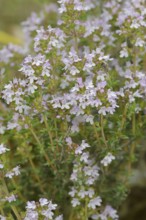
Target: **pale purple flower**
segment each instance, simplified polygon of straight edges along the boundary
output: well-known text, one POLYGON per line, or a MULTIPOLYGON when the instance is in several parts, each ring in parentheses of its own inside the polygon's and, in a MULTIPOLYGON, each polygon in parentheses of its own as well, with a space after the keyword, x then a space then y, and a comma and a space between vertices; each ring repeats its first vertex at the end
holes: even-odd
POLYGON ((2 154, 8 151, 10 150, 3 145, 5 144, 0 144, 0 154, 2 154))
POLYGON ((38 220, 39 219, 39 215, 38 212, 31 209, 28 209, 26 213, 26 215, 24 219, 25 220, 38 220))
POLYGON ((26 207, 26 209, 31 209, 32 210, 36 209, 36 205, 35 201, 28 201, 26 207))
POLYGON ((131 26, 130 24, 130 28, 138 29, 140 26, 140 25, 137 20, 133 20, 131 26))
POLYGON ((10 171, 6 173, 5 176, 6 177, 12 179, 13 175, 14 177, 14 172, 10 172, 10 171))
POLYGON ((6 220, 6 217, 5 217, 1 215, 0 216, 0 220, 6 220))
POLYGON ((96 209, 97 206, 101 206, 101 204, 102 200, 99 196, 95 198, 90 200, 89 204, 88 202, 88 207, 94 209, 96 209))
POLYGON ((45 198, 40 198, 39 201, 41 206, 45 206, 49 204, 49 201, 45 198))
POLYGON ((71 147, 73 142, 72 141, 71 137, 67 137, 65 140, 68 146, 71 147))
POLYGON ((75 151, 75 154, 81 154, 83 150, 90 147, 91 146, 84 141, 86 140, 82 140, 82 142, 80 146, 79 145, 75 151))
POLYGON ((114 159, 115 161, 115 156, 111 155, 113 154, 109 152, 101 161, 101 164, 103 164, 103 166, 108 166, 114 159))
POLYGON ((99 220, 99 219, 102 220, 108 220, 109 218, 113 220, 118 220, 119 218, 116 210, 111 207, 112 206, 107 205, 104 210, 101 214, 97 214, 92 216, 92 219, 99 220))
POLYGON ((87 178, 87 179, 85 183, 89 186, 93 185, 96 179, 92 177, 91 177, 87 178))
POLYGON ((86 190, 86 195, 90 197, 88 198, 92 198, 93 196, 94 194, 95 196, 95 191, 93 189, 89 188, 87 192, 86 190))
POLYGON ((145 40, 144 42, 141 38, 137 38, 135 45, 135 46, 139 47, 143 47, 145 44, 145 40))
POLYGON ((77 192, 77 190, 73 187, 72 187, 70 192, 69 193, 70 196, 73 197, 74 197, 77 192))
POLYGON ((55 220, 63 220, 63 215, 60 215, 56 217, 55 220))
POLYGON ((71 201, 72 206, 75 207, 79 205, 80 205, 80 203, 79 199, 75 198, 74 197, 71 201))
POLYGON ((46 217, 46 218, 53 219, 54 213, 51 211, 53 210, 47 209, 43 210, 41 212, 42 215, 46 217))
POLYGON ((82 189, 82 191, 81 189, 78 193, 78 196, 81 198, 85 198, 86 194, 86 191, 82 189))
POLYGON ((8 201, 10 203, 14 201, 16 201, 16 196, 12 194, 11 196, 8 196, 5 198, 7 202, 8 201))
POLYGON ((120 52, 120 56, 121 58, 126 57, 130 56, 129 55, 128 52, 126 48, 123 48, 120 52))
POLYGON ((117 210, 114 209, 110 206, 108 204, 105 208, 104 212, 101 214, 106 215, 110 217, 115 220, 118 219, 117 210))
POLYGON ((9 121, 7 125, 7 130, 13 130, 15 128, 19 127, 19 124, 18 123, 9 121))
POLYGON ((57 204, 53 204, 52 201, 49 201, 48 208, 51 210, 55 210, 57 208, 57 204))
POLYGON ((13 171, 15 176, 18 176, 20 173, 20 166, 17 166, 11 170, 13 171))
POLYGON ((83 152, 80 158, 80 161, 86 163, 88 162, 89 154, 89 152, 83 152))
POLYGON ((74 66, 71 66, 70 71, 71 75, 73 75, 73 76, 81 72, 74 66))
POLYGON ((5 133, 6 127, 4 126, 0 123, 0 134, 4 134, 5 133))
POLYGON ((71 175, 70 180, 75 181, 77 181, 78 170, 77 169, 73 169, 73 173, 71 175))
POLYGON ((4 165, 0 163, 0 169, 3 169, 4 167, 4 165))

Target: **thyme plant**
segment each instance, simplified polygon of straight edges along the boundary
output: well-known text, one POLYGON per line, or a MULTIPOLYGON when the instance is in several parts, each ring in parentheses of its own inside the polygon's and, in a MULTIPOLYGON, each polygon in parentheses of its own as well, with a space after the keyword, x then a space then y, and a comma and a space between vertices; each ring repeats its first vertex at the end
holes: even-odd
POLYGON ((105 220, 118 219, 120 207, 126 196, 128 191, 129 178, 132 172, 132 166, 137 160, 139 150, 142 146, 142 141, 146 124, 145 116, 146 78, 146 47, 145 43, 146 13, 146 5, 144 0, 134 0, 126 1, 106 0, 102 1, 92 0, 58 0, 57 4, 46 5, 39 14, 33 13, 29 19, 22 24, 26 41, 22 47, 10 44, 1 48, 0 53, 1 100, 0 107, 0 136, 1 140, 0 151, 0 209, 1 219, 48 220, 52 219, 59 220, 83 220, 94 219, 105 220))

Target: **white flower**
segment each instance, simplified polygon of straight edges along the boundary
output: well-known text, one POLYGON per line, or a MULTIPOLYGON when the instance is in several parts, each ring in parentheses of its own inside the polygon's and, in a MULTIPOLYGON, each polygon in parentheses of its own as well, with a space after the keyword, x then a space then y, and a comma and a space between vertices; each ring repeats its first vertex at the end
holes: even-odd
POLYGON ((0 216, 0 220, 6 220, 6 217, 5 217, 1 215, 0 216))
POLYGON ((90 177, 86 180, 86 184, 89 185, 93 185, 93 183, 94 183, 96 179, 91 177, 90 177))
POLYGON ((87 123, 88 121, 92 126, 94 122, 93 119, 94 121, 94 116, 90 115, 85 115, 85 119, 87 123))
POLYGON ((73 207, 77 207, 75 206, 80 205, 80 203, 78 199, 77 198, 73 198, 71 202, 73 207))
POLYGON ((4 165, 2 164, 0 164, 0 169, 3 169, 4 165))
POLYGON ((2 154, 9 150, 10 149, 8 149, 3 145, 5 144, 0 144, 0 154, 2 154))
POLYGON ((42 214, 43 215, 47 218, 52 219, 54 214, 50 209, 46 209, 48 210, 44 210, 41 212, 42 214))
POLYGON ((88 198, 92 198, 95 193, 93 189, 88 189, 90 190, 86 191, 86 195, 87 195, 90 197, 88 198))
POLYGON ((55 210, 57 206, 57 204, 53 204, 52 201, 49 201, 48 208, 51 210, 55 210))
POLYGON ((107 156, 104 157, 102 161, 101 159, 101 164, 105 165, 103 166, 107 166, 113 161, 111 160, 115 160, 115 156, 114 156, 110 153, 108 153, 107 156))
POLYGON ((117 211, 110 206, 108 204, 105 208, 104 212, 102 214, 110 217, 115 220, 118 219, 117 211))
POLYGON ((124 57, 128 57, 128 52, 126 48, 123 48, 120 52, 120 56, 121 58, 124 57))
POLYGON ((139 22, 138 24, 136 20, 134 20, 130 26, 130 28, 133 28, 138 29, 140 26, 139 22))
POLYGON ((76 170, 74 169, 72 174, 71 175, 70 179, 73 181, 77 181, 77 178, 78 170, 76 170))
MULTIPOLYGON (((94 220, 98 220, 99 219, 99 215, 95 214, 91 216, 91 219, 94 220)), ((107 220, 106 218, 105 220, 107 220)))
POLYGON ((20 166, 17 166, 11 170, 15 173, 13 174, 17 176, 20 174, 20 166))
POLYGON ((102 202, 101 198, 99 196, 95 198, 89 201, 91 202, 88 203, 88 207, 94 209, 97 207, 95 206, 101 206, 101 202, 102 202))
POLYGON ((35 201, 28 201, 27 204, 26 209, 32 209, 32 210, 36 209, 36 205, 35 201))
POLYGON ((20 173, 20 169, 19 171, 20 167, 18 166, 16 166, 16 167, 12 169, 13 170, 8 172, 4 175, 7 177, 11 179, 13 176, 18 176, 20 173))
POLYGON ((118 220, 119 219, 117 213, 117 211, 111 207, 112 206, 107 205, 104 210, 101 214, 94 215, 93 214, 92 219, 98 220, 96 219, 107 220, 109 219, 109 218, 114 220, 118 220))
POLYGON ((80 160, 80 161, 84 161, 82 162, 87 163, 88 162, 89 154, 88 152, 85 152, 81 155, 80 160))
POLYGON ((85 198, 86 195, 86 191, 84 190, 80 190, 78 194, 79 197, 81 198, 85 198))
POLYGON ((59 216, 54 219, 56 220, 63 220, 63 215, 59 215, 59 216))
POLYGON ((75 154, 82 154, 82 151, 85 149, 90 147, 91 146, 84 141, 86 140, 82 140, 82 142, 80 146, 76 148, 78 149, 75 150, 75 154))
POLYGON ((11 130, 18 127, 20 125, 18 123, 14 122, 8 122, 7 126, 7 130, 11 130))
POLYGON ((68 146, 69 144, 70 148, 72 145, 72 141, 71 137, 67 137, 65 140, 68 146))
POLYGON ((73 76, 81 72, 74 66, 73 65, 70 69, 70 72, 73 76))
POLYGON ((94 177, 92 178, 97 179, 99 175, 99 170, 100 170, 98 166, 97 165, 93 165, 95 166, 89 164, 89 166, 85 166, 83 169, 85 176, 94 177))
POLYGON ((49 201, 45 198, 40 198, 39 201, 41 206, 43 206, 48 205, 49 201))
POLYGON ((0 124, 0 134, 4 134, 5 130, 6 130, 6 127, 2 126, 1 122, 0 124))
POLYGON ((14 175, 14 173, 13 172, 9 172, 5 174, 5 177, 7 177, 11 179, 14 175))
POLYGON ((38 215, 37 211, 31 210, 27 210, 26 216, 25 216, 24 220, 31 220, 29 219, 34 220, 38 220, 38 215))
POLYGON ((10 203, 14 201, 16 201, 16 196, 12 194, 11 196, 8 196, 5 198, 7 202, 8 201, 10 203))
POLYGON ((139 47, 143 47, 145 43, 142 39, 138 38, 137 39, 135 45, 135 46, 139 47))
POLYGON ((69 193, 70 196, 73 197, 74 197, 77 192, 77 191, 73 186, 72 189, 69 193))
POLYGON ((109 59, 109 61, 113 60, 112 57, 111 59, 109 55, 101 55, 99 58, 99 60, 103 60, 108 61, 109 59))

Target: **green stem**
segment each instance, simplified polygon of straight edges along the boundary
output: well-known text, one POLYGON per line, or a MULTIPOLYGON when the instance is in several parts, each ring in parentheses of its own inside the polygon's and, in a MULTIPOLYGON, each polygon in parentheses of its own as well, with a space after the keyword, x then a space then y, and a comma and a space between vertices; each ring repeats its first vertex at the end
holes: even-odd
MULTIPOLYGON (((58 134, 57 130, 58 132, 56 119, 54 119, 54 123, 55 131, 55 136, 56 140, 59 140, 58 134)), ((56 142, 56 147, 58 152, 60 152, 60 151, 57 141, 56 142)))
POLYGON ((122 130, 124 127, 124 126, 126 119, 127 109, 127 105, 125 105, 123 114, 122 119, 120 130, 121 132, 122 130))
POLYGON ((53 148, 53 142, 52 135, 50 131, 50 129, 48 125, 46 116, 44 114, 43 116, 44 122, 49 136, 50 140, 50 142, 53 148))
POLYGON ((0 213, 4 216, 5 216, 4 211, 1 207, 0 209, 0 213))
POLYGON ((28 158, 31 166, 33 170, 35 179, 37 180, 39 184, 39 188, 42 193, 45 193, 44 189, 42 188, 42 184, 40 179, 38 175, 36 174, 36 170, 35 165, 30 157, 28 158))
POLYGON ((88 211, 87 202, 87 198, 85 201, 85 220, 88 220, 88 211))
MULTIPOLYGON (((12 210, 13 210, 14 213, 18 220, 22 220, 22 219, 17 209, 14 205, 10 205, 12 210)), ((2 179, 2 183, 5 191, 8 196, 9 194, 9 193, 6 183, 4 179, 2 179)))
MULTIPOLYGON (((48 133, 51 145, 51 149, 53 153, 54 158, 56 158, 55 147, 57 147, 57 151, 59 152, 59 150, 58 146, 54 145, 53 140, 53 139, 50 129, 48 125, 46 116, 44 114, 43 116, 44 122, 48 133)), ((57 141, 57 136, 56 139, 57 141)))
POLYGON ((52 168, 54 171, 55 168, 52 164, 47 154, 45 153, 44 148, 39 139, 35 133, 32 127, 30 125, 29 128, 31 132, 39 146, 41 151, 43 154, 47 162, 52 168))
POLYGON ((73 212, 72 209, 69 216, 69 220, 73 220, 73 212))
POLYGON ((101 133, 103 141, 106 147, 107 147, 107 142, 105 137, 104 128, 104 124, 103 117, 102 113, 100 118, 101 126, 101 133))
MULTIPOLYGON (((129 170, 130 174, 131 172, 132 165, 134 153, 136 145, 136 141, 134 140, 131 145, 130 152, 129 168, 129 170)), ((133 137, 135 137, 136 131, 136 120, 135 115, 134 113, 132 120, 132 133, 133 137)))
POLYGON ((57 123, 55 118, 54 120, 55 132, 56 140, 58 140, 58 136, 57 129, 58 131, 57 127, 57 123))
POLYGON ((99 133, 98 135, 97 130, 95 124, 96 123, 93 123, 93 127, 95 135, 98 141, 99 137, 99 133))
MULTIPOLYGON (((26 201, 26 200, 23 196, 20 191, 17 191, 18 195, 21 199, 22 201, 26 201)), ((14 178, 12 178, 12 182, 14 187, 17 189, 17 185, 14 178)))
POLYGON ((74 34, 75 44, 75 48, 78 55, 78 41, 77 34, 75 28, 74 29, 74 34))
MULTIPOLYGON (((136 121, 135 114, 133 115, 132 124, 132 133, 134 137, 136 133, 136 121)), ((133 156, 136 145, 136 144, 135 140, 132 144, 131 153, 131 158, 133 156)))

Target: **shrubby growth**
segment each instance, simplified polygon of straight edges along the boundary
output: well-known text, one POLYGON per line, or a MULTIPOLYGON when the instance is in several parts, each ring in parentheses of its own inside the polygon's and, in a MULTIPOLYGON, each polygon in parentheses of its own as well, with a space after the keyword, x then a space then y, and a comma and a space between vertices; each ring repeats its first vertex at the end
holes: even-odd
POLYGON ((118 219, 118 212, 128 190, 128 180, 131 173, 132 165, 136 160, 136 156, 144 135, 145 124, 146 68, 145 64, 146 58, 145 34, 146 20, 145 0, 118 1, 114 0, 105 1, 89 0, 59 0, 57 5, 53 4, 45 7, 39 15, 33 13, 29 19, 22 23, 26 40, 25 45, 21 47, 14 45, 5 46, 0 51, 1 100, 0 107, 0 134, 1 138, 0 153, 0 207, 1 219, 23 219, 27 220, 34 219, 54 219, 59 220, 63 219, 78 220, 96 219, 103 220, 118 219))

